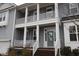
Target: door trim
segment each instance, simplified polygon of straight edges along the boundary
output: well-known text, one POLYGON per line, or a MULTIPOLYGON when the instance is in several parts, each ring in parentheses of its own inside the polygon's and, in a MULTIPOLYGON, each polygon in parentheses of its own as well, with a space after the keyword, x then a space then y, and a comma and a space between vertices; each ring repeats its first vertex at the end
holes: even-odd
MULTIPOLYGON (((54 39, 53 42, 53 46, 46 46, 47 44, 47 42, 45 42, 45 30, 48 28, 44 28, 44 42, 43 47, 46 48, 54 48, 54 39)), ((52 30, 46 30, 49 31, 54 31, 52 30)))

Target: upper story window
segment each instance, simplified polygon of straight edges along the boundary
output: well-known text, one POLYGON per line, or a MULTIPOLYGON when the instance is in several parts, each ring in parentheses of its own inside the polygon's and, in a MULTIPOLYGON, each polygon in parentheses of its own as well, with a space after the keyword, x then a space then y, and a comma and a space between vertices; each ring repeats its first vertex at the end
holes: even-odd
POLYGON ((5 21, 6 13, 5 11, 4 13, 0 13, 0 22, 5 21))
POLYGON ((2 17, 0 17, 0 23, 2 21, 2 17))
POLYGON ((8 11, 6 12, 0 13, 0 27, 3 26, 7 25, 8 15, 8 11))
POLYGON ((75 26, 70 26, 69 29, 70 37, 70 41, 79 41, 79 25, 75 26))
POLYGON ((47 7, 46 10, 48 12, 53 10, 53 7, 49 6, 51 7, 47 7))
POLYGON ((70 14, 76 14, 78 11, 78 4, 76 3, 71 3, 69 4, 70 14))

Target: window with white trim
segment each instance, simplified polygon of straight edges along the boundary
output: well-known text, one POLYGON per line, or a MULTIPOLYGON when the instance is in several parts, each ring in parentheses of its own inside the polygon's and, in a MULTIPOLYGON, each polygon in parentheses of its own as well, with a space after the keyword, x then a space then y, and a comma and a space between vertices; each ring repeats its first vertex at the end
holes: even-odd
POLYGON ((76 14, 78 11, 78 4, 76 3, 71 3, 69 4, 70 14, 76 14))
POLYGON ((33 32, 33 40, 36 40, 36 29, 34 29, 33 32))
POLYGON ((79 41, 79 25, 75 26, 70 26, 69 29, 70 37, 70 41, 79 41))
POLYGON ((0 13, 0 22, 5 21, 6 16, 6 12, 2 12, 4 13, 0 13))

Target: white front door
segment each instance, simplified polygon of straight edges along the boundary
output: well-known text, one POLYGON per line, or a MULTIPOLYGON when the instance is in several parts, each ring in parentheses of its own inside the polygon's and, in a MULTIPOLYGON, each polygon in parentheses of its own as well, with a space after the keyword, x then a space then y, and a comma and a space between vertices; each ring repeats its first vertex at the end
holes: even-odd
POLYGON ((45 28, 44 33, 44 47, 50 48, 54 48, 54 41, 55 37, 53 36, 55 36, 55 32, 52 30, 46 30, 45 28))

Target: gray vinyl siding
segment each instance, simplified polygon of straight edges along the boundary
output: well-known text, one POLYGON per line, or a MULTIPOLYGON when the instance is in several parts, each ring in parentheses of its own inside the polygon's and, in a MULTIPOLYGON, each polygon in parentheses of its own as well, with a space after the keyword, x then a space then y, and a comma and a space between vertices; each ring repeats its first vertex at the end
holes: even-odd
POLYGON ((14 9, 10 10, 9 10, 8 23, 5 27, 1 27, 0 30, 0 39, 7 39, 11 40, 12 38, 12 34, 13 30, 12 32, 13 28, 14 23, 13 25, 14 17, 14 13, 15 15, 14 9))
POLYGON ((59 9, 58 7, 59 15, 59 17, 62 18, 63 17, 67 17, 77 15, 79 14, 79 7, 79 3, 77 3, 78 7, 76 5, 74 6, 78 8, 77 11, 77 13, 73 14, 74 13, 70 13, 70 10, 69 3, 59 3, 58 5, 59 9))
POLYGON ((58 6, 59 12, 59 17, 62 18, 60 17, 65 17, 69 15, 69 4, 67 3, 62 3, 57 5, 60 5, 58 6))

